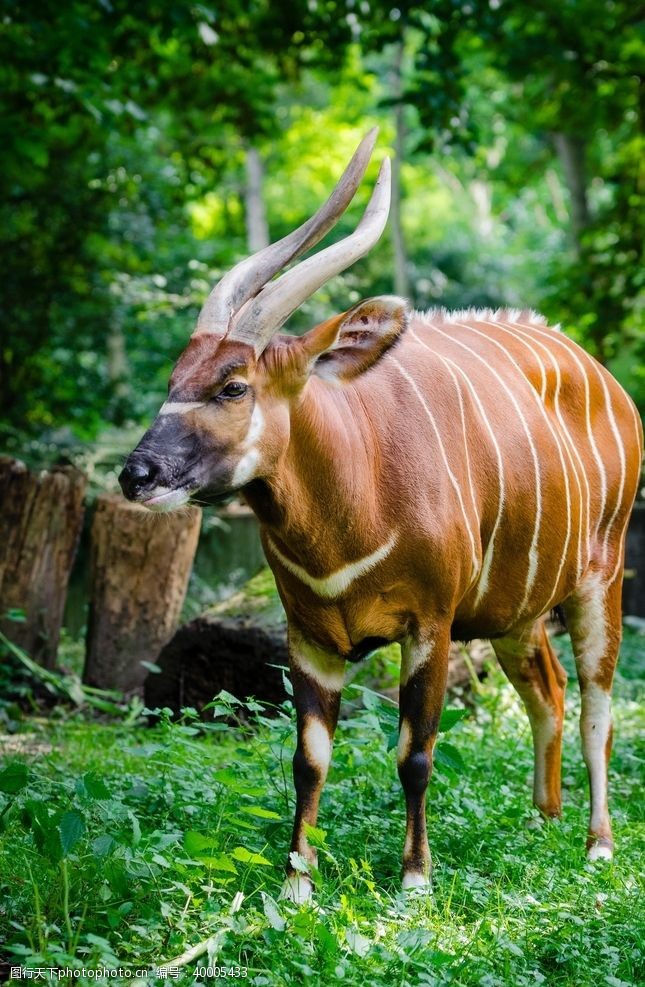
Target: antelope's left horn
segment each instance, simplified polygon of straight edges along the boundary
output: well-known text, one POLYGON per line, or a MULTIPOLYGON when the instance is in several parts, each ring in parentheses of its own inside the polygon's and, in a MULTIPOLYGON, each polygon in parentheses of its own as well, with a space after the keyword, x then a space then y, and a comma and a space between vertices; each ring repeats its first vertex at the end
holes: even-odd
POLYGON ((333 191, 327 200, 309 220, 283 238, 240 262, 220 280, 205 302, 198 317, 196 332, 206 332, 225 335, 231 326, 232 318, 248 300, 252 298, 281 270, 293 260, 317 244, 335 224, 349 205, 361 181, 371 157, 378 133, 376 126, 363 138, 333 191))

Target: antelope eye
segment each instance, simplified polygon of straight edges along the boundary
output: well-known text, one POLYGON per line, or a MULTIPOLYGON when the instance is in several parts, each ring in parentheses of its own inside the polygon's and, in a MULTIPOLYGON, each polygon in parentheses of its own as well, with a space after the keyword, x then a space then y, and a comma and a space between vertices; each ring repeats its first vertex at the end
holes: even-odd
POLYGON ((248 386, 244 383, 240 381, 231 381, 220 391, 218 397, 229 398, 238 398, 243 396, 248 390, 248 386))

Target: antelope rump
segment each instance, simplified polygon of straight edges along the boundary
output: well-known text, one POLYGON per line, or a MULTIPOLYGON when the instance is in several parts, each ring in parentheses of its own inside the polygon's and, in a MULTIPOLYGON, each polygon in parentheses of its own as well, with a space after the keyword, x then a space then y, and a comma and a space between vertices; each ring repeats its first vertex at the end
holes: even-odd
MULTIPOLYGON (((397 759, 407 812, 402 874, 404 888, 423 886, 431 879, 424 802, 445 689, 450 641, 487 638, 528 711, 534 743, 534 803, 546 817, 561 813, 560 762, 566 676, 550 645, 543 618, 554 606, 562 607, 573 645, 582 697, 580 729, 591 800, 587 849, 590 859, 612 858, 613 845, 607 800, 607 767, 612 737, 610 694, 621 634, 621 594, 626 526, 639 481, 643 431, 634 404, 609 373, 570 339, 529 311, 413 312, 401 297, 371 297, 297 337, 276 333, 303 300, 374 246, 386 225, 390 194, 389 161, 384 161, 365 214, 353 233, 274 278, 287 264, 320 241, 349 204, 363 176, 376 139, 375 130, 363 140, 328 201, 302 227, 234 267, 215 287, 200 313, 196 329, 171 375, 168 398, 123 469, 120 480, 125 496, 154 510, 174 509, 197 495, 204 502, 241 490, 259 519, 263 544, 286 612, 298 737, 293 769, 297 800, 291 849, 315 865, 317 852, 307 843, 305 824, 315 825, 321 791, 328 770, 346 662, 356 662, 386 642, 401 642, 400 731, 397 759)), ((284 894, 298 902, 310 897, 312 882, 288 863, 284 894)))

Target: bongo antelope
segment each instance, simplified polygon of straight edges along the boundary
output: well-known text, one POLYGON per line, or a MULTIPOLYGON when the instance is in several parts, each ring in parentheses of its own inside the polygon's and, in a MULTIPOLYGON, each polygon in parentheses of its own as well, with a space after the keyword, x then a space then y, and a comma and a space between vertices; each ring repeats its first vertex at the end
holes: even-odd
MULTIPOLYGON (((317 852, 307 842, 303 824, 316 824, 320 794, 328 770, 346 662, 358 662, 381 644, 397 641, 402 649, 398 770, 407 805, 407 825, 403 856, 403 887, 424 886, 430 879, 430 855, 426 833, 425 796, 445 689, 450 641, 489 637, 503 668, 525 703, 534 740, 534 802, 545 816, 557 816, 561 810, 560 765, 565 675, 549 643, 542 617, 558 604, 563 608, 573 643, 582 695, 581 738, 589 779, 591 807, 587 847, 589 858, 612 858, 613 842, 607 803, 607 765, 611 744, 610 690, 621 637, 621 592, 626 524, 638 485, 643 431, 633 403, 608 372, 571 340, 529 311, 412 312, 401 297, 378 297, 362 301, 298 337, 276 333, 295 309, 323 284, 367 252, 382 235, 389 208, 389 161, 384 161, 367 210, 353 233, 274 278, 287 264, 320 241, 351 201, 368 163, 376 134, 365 137, 328 201, 301 228, 237 265, 214 287, 199 316, 196 330, 171 375, 168 398, 125 466, 119 481, 127 497, 157 511, 241 491, 260 521, 264 548, 288 616, 290 659, 297 716, 297 746, 293 767, 297 798, 292 849, 314 864, 317 852)), ((311 895, 311 881, 288 865, 285 894, 299 902, 311 895)))

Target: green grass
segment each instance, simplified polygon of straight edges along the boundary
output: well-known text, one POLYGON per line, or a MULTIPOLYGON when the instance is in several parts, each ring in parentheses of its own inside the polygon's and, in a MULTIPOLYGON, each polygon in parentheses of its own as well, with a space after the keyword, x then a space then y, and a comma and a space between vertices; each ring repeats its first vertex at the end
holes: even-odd
POLYGON ((369 692, 347 690, 355 708, 340 725, 315 839, 321 846, 315 905, 299 909, 277 900, 293 811, 290 767, 295 734, 288 706, 271 719, 261 712, 253 729, 230 725, 231 702, 225 697, 215 706, 213 721, 204 727, 188 715, 182 724, 164 722, 153 728, 92 721, 70 714, 27 723, 28 730, 11 738, 25 753, 8 759, 0 776, 2 822, 0 864, 0 952, 13 965, 97 968, 102 965, 153 968, 212 936, 210 950, 181 968, 179 983, 211 982, 194 974, 195 966, 245 967, 247 982, 258 984, 443 985, 628 985, 643 983, 642 862, 642 738, 637 701, 642 682, 643 635, 627 633, 615 695, 616 730, 610 782, 617 857, 612 865, 588 865, 583 856, 588 799, 577 734, 578 688, 570 683, 563 774, 563 820, 529 829, 531 758, 529 726, 514 693, 495 670, 483 685, 471 711, 442 742, 429 797, 429 827, 435 867, 433 896, 400 893, 398 875, 403 833, 403 806, 391 743, 395 710, 369 692))

